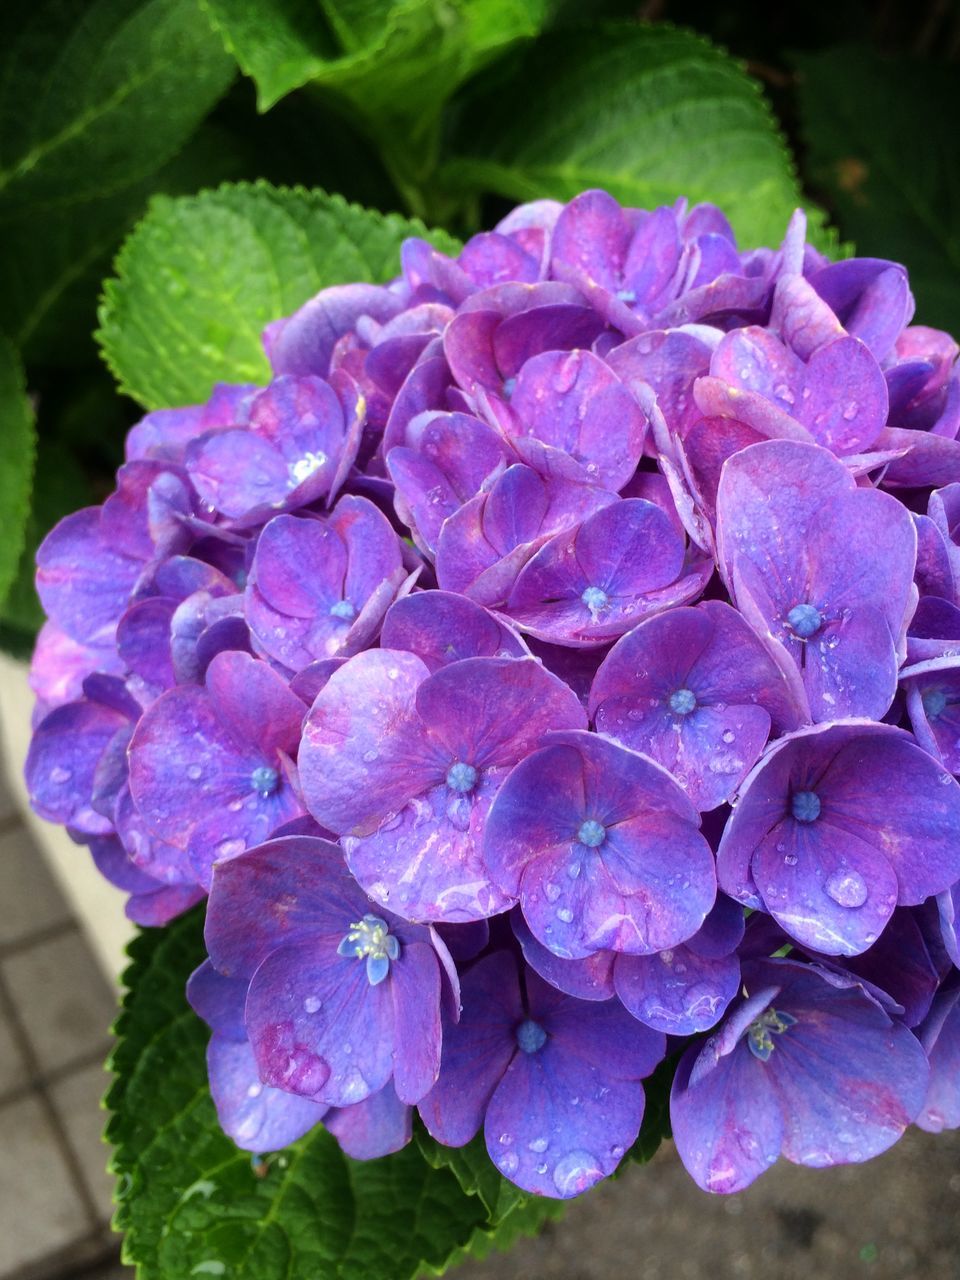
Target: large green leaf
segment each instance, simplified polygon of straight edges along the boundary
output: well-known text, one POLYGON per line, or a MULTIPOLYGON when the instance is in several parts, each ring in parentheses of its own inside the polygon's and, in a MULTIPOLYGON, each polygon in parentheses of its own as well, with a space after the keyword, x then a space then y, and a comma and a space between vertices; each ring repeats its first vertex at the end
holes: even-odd
POLYGON ((811 185, 823 190, 837 215, 842 233, 855 241, 859 253, 901 261, 908 267, 918 306, 917 321, 960 331, 960 130, 957 126, 957 67, 905 59, 889 60, 862 46, 846 46, 799 58, 801 127, 808 148, 806 169, 811 185))
POLYGON ((0 545, 0 605, 4 601, 16 576, 19 559, 23 550, 35 454, 35 439, 33 414, 27 398, 23 372, 17 353, 7 341, 0 337, 0 510, 3 514, 4 530, 0 545))
POLYGON ((256 81, 262 111, 296 88, 311 81, 346 96, 366 115, 416 116, 426 108, 434 113, 454 86, 491 56, 518 40, 538 33, 556 0, 204 0, 208 12, 243 71, 256 81))
POLYGON ((685 195, 692 201, 712 201, 724 207, 744 247, 779 243, 791 212, 802 201, 790 157, 758 84, 721 51, 694 34, 667 26, 598 24, 589 29, 549 33, 493 76, 488 84, 462 104, 459 131, 441 178, 450 188, 492 192, 520 200, 549 196, 567 200, 586 188, 603 187, 625 203, 651 208, 685 195))
POLYGON ((116 1227, 125 1232, 124 1258, 138 1266, 139 1280, 181 1280, 189 1276, 222 1276, 242 1280, 406 1280, 427 1268, 438 1271, 466 1254, 476 1255, 534 1229, 557 1209, 554 1203, 513 1194, 498 1210, 499 1197, 485 1180, 486 1195, 472 1193, 451 1170, 425 1158, 425 1136, 393 1156, 363 1164, 347 1159, 330 1136, 319 1128, 286 1151, 254 1163, 220 1132, 206 1083, 204 1027, 187 1007, 182 989, 189 974, 203 956, 201 915, 195 912, 166 929, 143 932, 130 947, 132 964, 124 978, 129 989, 116 1028, 117 1044, 110 1064, 116 1077, 106 1100, 111 1117, 106 1134, 115 1149, 112 1168, 118 1177, 116 1227))
MULTIPOLYGON (((290 313, 322 287, 353 281, 385 281, 398 272, 400 243, 408 236, 429 234, 420 223, 351 206, 340 197, 302 190, 278 189, 263 184, 227 186, 192 198, 158 198, 125 245, 117 261, 117 277, 106 284, 99 337, 106 358, 123 390, 151 408, 204 401, 214 381, 257 382, 270 377, 259 336, 267 322, 290 313)), ((444 249, 455 250, 455 241, 436 231, 431 238, 444 249)))
POLYGON ((111 248, 144 203, 152 175, 175 155, 228 85, 236 71, 194 0, 93 0, 88 5, 65 0, 14 0, 0 7, 0 289, 4 302, 0 326, 19 340, 28 339, 63 293, 111 248))
POLYGON ((429 206, 423 191, 436 160, 441 110, 458 85, 509 46, 538 34, 558 0, 202 0, 242 70, 256 81, 261 111, 293 90, 309 84, 338 103, 378 141, 385 161, 410 207, 419 213, 429 206))

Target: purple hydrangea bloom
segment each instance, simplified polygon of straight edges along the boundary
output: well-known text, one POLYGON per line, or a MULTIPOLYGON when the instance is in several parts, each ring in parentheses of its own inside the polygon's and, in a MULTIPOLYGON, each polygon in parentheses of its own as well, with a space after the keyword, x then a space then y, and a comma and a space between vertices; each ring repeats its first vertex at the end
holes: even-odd
POLYGON ((908 512, 889 495, 858 487, 845 466, 820 447, 791 441, 769 441, 746 448, 724 466, 717 500, 718 552, 723 573, 740 610, 770 646, 804 692, 814 721, 854 716, 883 717, 896 690, 899 646, 915 602, 913 579, 917 538, 908 512))
POLYGON ((203 687, 179 686, 158 698, 140 720, 130 744, 130 789, 134 802, 148 829, 183 852, 199 883, 208 887, 213 863, 260 843, 282 824, 302 812, 293 763, 298 748, 305 706, 270 668, 244 653, 224 652, 212 660, 203 687))
POLYGON ((224 1128, 251 1149, 288 1142, 320 1120, 356 1158, 373 1158, 408 1142, 415 1103, 440 1141, 463 1143, 483 1124, 496 1166, 525 1190, 565 1198, 613 1171, 641 1121, 645 1077, 674 1038, 721 1030, 686 1054, 674 1096, 678 1143, 696 1178, 718 1189, 744 1184, 780 1153, 810 1163, 863 1158, 889 1144, 913 1113, 932 1129, 954 1123, 960 900, 960 721, 960 349, 950 335, 916 324, 906 269, 879 258, 830 262, 810 245, 798 210, 778 246, 741 251, 721 210, 683 201, 643 211, 591 190, 570 201, 525 204, 451 254, 408 240, 394 281, 329 287, 262 335, 273 376, 266 386, 217 385, 205 404, 151 411, 131 430, 113 494, 58 524, 39 549, 37 585, 49 616, 30 676, 38 696, 27 775, 34 807, 85 845, 138 923, 163 924, 210 892, 208 965, 191 982, 191 997, 211 1024, 210 1082, 224 1128), (923 1104, 924 1048, 934 1068, 923 1104))
POLYGON ((525 921, 541 943, 561 957, 582 957, 606 949, 645 955, 679 945, 698 930, 716 899, 713 853, 699 831, 699 816, 676 782, 653 761, 593 733, 550 734, 541 748, 525 758, 510 773, 493 802, 484 831, 483 860, 492 880, 508 900, 519 900, 525 921))
POLYGON ((828 955, 857 955, 877 940, 897 904, 915 904, 953 884, 960 876, 960 785, 905 732, 887 725, 855 721, 817 726, 787 735, 771 747, 742 787, 739 802, 725 828, 716 860, 720 888, 741 902, 767 910, 792 938, 828 955))
POLYGON ((260 533, 245 593, 244 613, 257 649, 289 670, 298 672, 315 660, 350 654, 368 646, 377 633, 385 613, 405 579, 400 542, 384 516, 366 498, 346 496, 325 520, 289 515, 276 516, 260 533))
POLYGON ((272 1086, 337 1107, 349 1106, 380 1092, 392 1078, 399 1099, 413 1104, 431 1089, 440 1067, 441 941, 429 929, 409 924, 370 902, 345 870, 339 850, 327 841, 305 837, 290 837, 271 841, 215 868, 204 932, 212 964, 224 976, 247 981, 244 1021, 262 1081, 272 1086))
POLYGON ((445 1145, 464 1146, 483 1125, 487 1149, 497 1168, 525 1191, 565 1199, 581 1193, 614 1170, 638 1134, 645 1104, 641 1079, 650 1073, 664 1053, 663 1037, 638 1023, 615 1001, 583 1003, 556 991, 527 969, 522 978, 514 954, 499 950, 476 962, 463 979, 463 1013, 458 1026, 446 1026, 443 1072, 435 1087, 418 1105, 429 1132, 445 1145))
POLYGON ((698 809, 709 810, 728 800, 759 757, 773 726, 779 731, 797 727, 798 713, 784 674, 740 614, 723 602, 710 600, 692 608, 677 608, 648 620, 623 637, 604 659, 591 688, 590 709, 598 730, 653 758, 676 777, 698 809))
POLYGON ((391 1083, 372 1096, 347 1108, 333 1108, 285 1090, 272 1087, 261 1080, 243 1020, 247 983, 220 975, 207 960, 190 977, 186 994, 193 1008, 210 1026, 212 1034, 206 1053, 211 1092, 222 1128, 240 1148, 263 1154, 291 1144, 322 1121, 348 1155, 357 1159, 372 1159, 398 1150, 408 1143, 412 1135, 412 1109, 400 1102, 391 1083))
POLYGON ((923 1105, 928 1073, 926 1057, 917 1039, 854 979, 787 959, 744 964, 745 996, 707 1043, 690 1047, 679 1065, 671 1094, 670 1115, 677 1152, 693 1179, 706 1191, 729 1193, 744 1189, 782 1155, 794 1163, 817 1167, 864 1161, 892 1146, 923 1105))
POLYGON ((489 807, 506 773, 552 729, 582 728, 586 719, 575 694, 531 659, 467 658, 433 672, 415 654, 381 649, 357 655, 332 674, 307 716, 300 756, 300 774, 307 806, 320 824, 345 838, 343 847, 351 870, 373 899, 411 919, 464 921, 496 914, 515 900, 495 886, 481 856, 482 833, 489 807))
POLYGON ((214 429, 192 440, 186 449, 185 465, 194 487, 211 509, 240 524, 257 523, 279 510, 287 510, 322 499, 330 503, 340 489, 359 448, 364 407, 350 378, 340 377, 330 383, 316 377, 281 376, 247 403, 247 420, 241 424, 214 429))

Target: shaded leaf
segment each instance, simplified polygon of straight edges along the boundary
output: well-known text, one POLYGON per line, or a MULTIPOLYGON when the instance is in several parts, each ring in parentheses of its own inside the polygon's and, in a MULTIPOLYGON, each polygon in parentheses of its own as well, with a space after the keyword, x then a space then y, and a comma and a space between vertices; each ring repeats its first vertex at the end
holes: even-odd
POLYGON ((652 208, 685 195, 693 202, 712 201, 724 208, 744 248, 779 243, 791 212, 801 201, 795 174, 782 137, 757 83, 720 50, 694 34, 667 26, 599 24, 580 31, 559 31, 543 37, 462 103, 460 129, 451 147, 454 156, 441 171, 441 181, 458 190, 488 191, 521 201, 546 196, 567 200, 586 188, 603 187, 625 204, 652 208))
POLYGON ((842 233, 855 241, 860 255, 892 259, 906 264, 917 301, 917 322, 960 331, 960 134, 956 122, 957 68, 909 59, 887 59, 861 46, 844 46, 795 59, 801 73, 799 92, 802 131, 808 148, 806 169, 811 185, 823 190, 838 220, 842 233))
POLYGON ((143 205, 154 173, 177 153, 225 89, 236 72, 194 0, 96 0, 83 6, 64 0, 17 1, 0 7, 0 238, 0 290, 4 298, 2 328, 21 341, 27 340, 68 288, 88 276, 143 205))
POLYGON ((13 583, 24 546, 35 454, 35 436, 33 412, 27 397, 23 371, 16 350, 0 336, 0 510, 3 514, 4 535, 0 542, 0 606, 4 602, 13 583))

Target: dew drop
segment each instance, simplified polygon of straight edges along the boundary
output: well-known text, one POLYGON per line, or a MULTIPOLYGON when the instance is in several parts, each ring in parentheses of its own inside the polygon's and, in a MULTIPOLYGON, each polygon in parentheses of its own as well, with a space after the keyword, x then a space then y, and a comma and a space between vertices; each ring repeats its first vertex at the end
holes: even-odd
POLYGON ((503 1174, 509 1176, 517 1171, 519 1164, 519 1159, 515 1152, 508 1152, 499 1157, 498 1164, 503 1174))
POLYGON ((187 777, 195 782, 200 779, 202 775, 202 769, 200 765, 196 764, 192 764, 186 769, 187 777))
POLYGON ((59 785, 68 782, 72 777, 72 771, 57 765, 50 771, 49 778, 52 783, 59 785))
POLYGON ((562 907, 557 909, 556 914, 557 918, 563 923, 568 924, 572 922, 573 918, 573 912, 568 908, 562 907))
POLYGON ((728 730, 722 733, 722 740, 724 743, 729 745, 735 741, 735 735, 732 731, 728 730))
POLYGON ((544 886, 544 895, 548 902, 556 902, 560 895, 560 890, 559 886, 552 882, 547 882, 544 886))
POLYGON ((310 995, 306 997, 303 1002, 303 1009, 309 1014, 315 1014, 321 1008, 322 1003, 318 997, 310 995))
POLYGON ((546 1150, 549 1144, 548 1138, 544 1137, 538 1137, 531 1140, 528 1145, 529 1149, 534 1152, 540 1154, 546 1150))
POLYGON ((846 908, 858 908, 866 902, 868 894, 867 886, 862 876, 854 871, 847 870, 836 872, 830 876, 825 885, 826 893, 839 905, 846 908))
POLYGON ((553 1173, 553 1181, 558 1192, 564 1197, 572 1196, 586 1190, 602 1176, 602 1169, 597 1159, 591 1153, 581 1150, 574 1150, 558 1162, 553 1173))

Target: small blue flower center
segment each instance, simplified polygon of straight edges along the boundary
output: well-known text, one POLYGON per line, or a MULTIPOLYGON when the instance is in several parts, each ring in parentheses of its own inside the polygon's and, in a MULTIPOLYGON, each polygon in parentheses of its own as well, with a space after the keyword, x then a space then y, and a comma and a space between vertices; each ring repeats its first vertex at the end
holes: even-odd
POLYGON ((793 607, 787 615, 786 620, 789 626, 798 637, 805 639, 811 638, 818 632, 823 624, 823 619, 820 613, 813 605, 806 603, 800 603, 793 607))
POLYGON ((357 611, 354 605, 348 600, 344 599, 333 604, 330 609, 330 616, 350 621, 354 619, 357 611))
POLYGON ((446 783, 451 790, 461 794, 465 794, 471 791, 477 783, 477 771, 475 767, 466 763, 457 761, 449 769, 446 776, 446 783))
POLYGON ((782 1034, 790 1027, 796 1024, 797 1019, 791 1015, 784 1012, 779 1012, 770 1007, 748 1027, 746 1035, 748 1047, 753 1055, 761 1061, 766 1062, 775 1048, 772 1036, 782 1034))
POLYGON ((547 1040, 547 1033, 539 1024, 531 1019, 526 1019, 516 1028, 516 1038, 518 1046, 524 1053, 531 1054, 535 1053, 541 1049, 547 1040))
POLYGON ((923 693, 921 699, 924 711, 928 718, 935 719, 942 714, 948 703, 947 695, 942 689, 929 689, 923 693))
POLYGON ((582 592, 581 600, 596 620, 597 615, 608 603, 608 594, 600 588, 595 586, 589 586, 582 592))
POLYGON ((251 777, 251 785, 253 790, 264 796, 268 796, 276 791, 279 785, 279 774, 277 770, 269 766, 259 766, 253 770, 251 777))
POLYGON ((337 954, 343 957, 366 960, 366 974, 370 985, 377 985, 388 976, 391 961, 399 960, 400 948, 398 939, 390 933, 387 923, 375 915, 367 914, 360 921, 353 923, 337 949, 337 954))
POLYGON ((816 793, 811 791, 800 791, 793 794, 791 801, 791 808, 792 816, 798 821, 806 823, 812 823, 819 817, 821 810, 821 802, 816 793))
POLYGON ((598 848, 606 838, 606 827, 595 819, 587 819, 581 825, 578 831, 577 838, 580 843, 589 848, 598 848))
POLYGON ((689 688, 680 688, 669 696, 669 708, 676 714, 682 716, 688 715, 695 709, 697 704, 695 695, 689 688))

